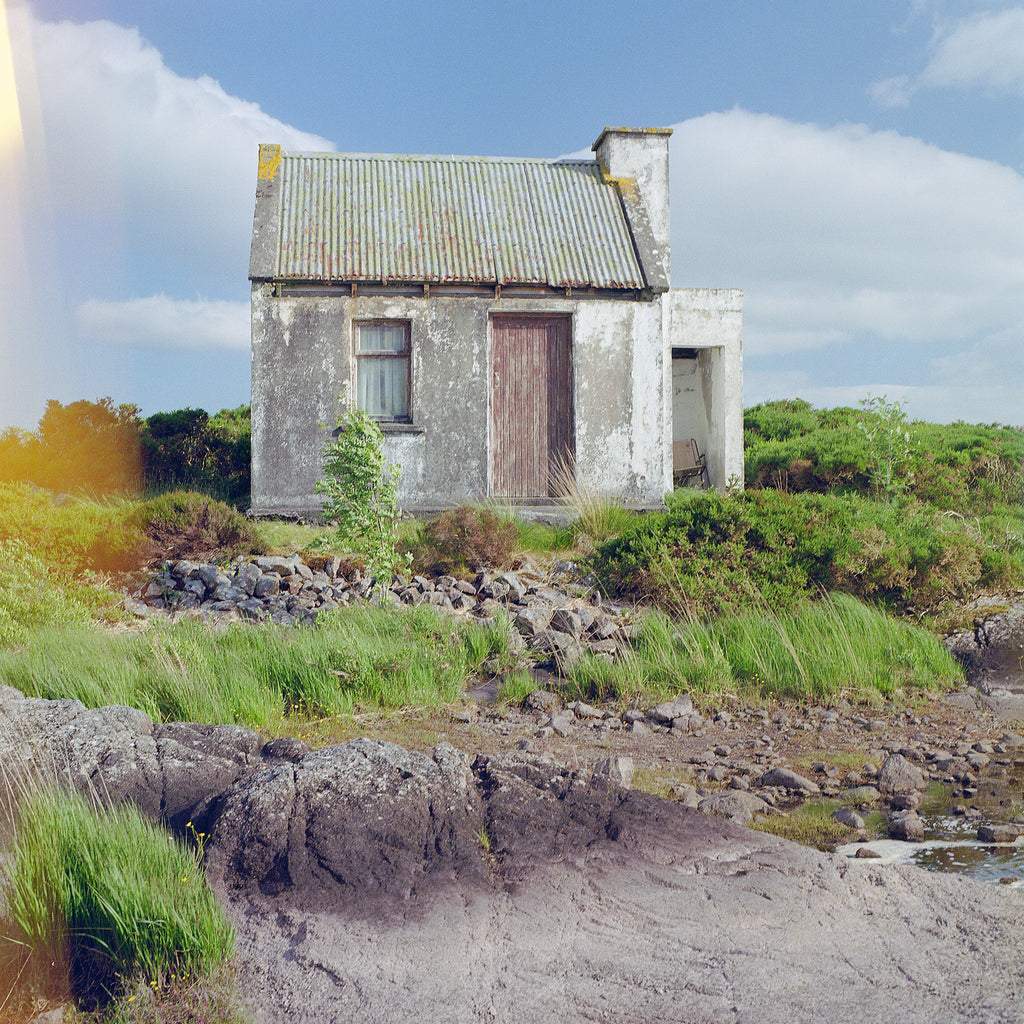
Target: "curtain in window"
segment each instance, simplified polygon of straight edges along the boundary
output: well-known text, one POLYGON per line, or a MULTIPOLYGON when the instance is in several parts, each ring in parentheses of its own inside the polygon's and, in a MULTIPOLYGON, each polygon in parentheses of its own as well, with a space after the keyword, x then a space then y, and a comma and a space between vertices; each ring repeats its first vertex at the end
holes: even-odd
POLYGON ((357 403, 369 416, 384 419, 400 419, 409 416, 408 391, 409 365, 407 351, 407 331, 404 325, 381 324, 359 325, 358 337, 357 386, 357 403))
POLYGON ((406 338, 406 327, 401 324, 360 324, 358 332, 360 353, 377 352, 385 352, 400 353, 405 350, 406 338))
POLYGON ((407 357, 360 359, 357 370, 358 406, 370 416, 389 419, 406 417, 408 413, 408 366, 407 357))

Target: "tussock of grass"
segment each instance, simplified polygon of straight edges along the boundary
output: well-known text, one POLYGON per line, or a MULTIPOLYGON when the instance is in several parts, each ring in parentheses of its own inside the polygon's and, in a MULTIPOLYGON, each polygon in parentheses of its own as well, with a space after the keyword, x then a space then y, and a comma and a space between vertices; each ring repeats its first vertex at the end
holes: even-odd
POLYGON ((761 698, 821 699, 844 694, 857 699, 878 699, 912 688, 942 690, 962 680, 962 671, 934 636, 844 595, 834 595, 780 616, 764 609, 702 623, 692 619, 679 626, 666 616, 655 612, 644 618, 639 636, 628 656, 611 664, 588 658, 571 671, 567 689, 583 699, 611 699, 634 704, 663 699, 684 690, 712 695, 728 689, 761 698))
POLYGON ((581 484, 575 464, 570 462, 558 467, 555 474, 555 490, 560 496, 560 503, 571 513, 571 521, 568 530, 572 542, 581 550, 590 551, 597 545, 621 534, 635 518, 635 514, 613 499, 591 487, 581 484))
POLYGON ((501 681, 498 696, 499 700, 507 704, 516 706, 521 705, 528 695, 537 689, 537 681, 531 672, 524 670, 519 670, 506 675, 501 681))
POLYGON ((830 849, 856 835, 854 830, 833 820, 830 815, 840 806, 838 801, 823 800, 805 803, 788 815, 774 815, 764 818, 756 818, 751 823, 751 827, 803 845, 815 847, 822 851, 830 849))
POLYGON ((13 840, 2 869, 5 915, 0 925, 0 960, 6 992, 15 998, 34 993, 73 998, 86 1008, 104 1005, 138 979, 157 988, 168 977, 191 982, 228 961, 233 950, 233 934, 206 883, 198 852, 185 849, 129 807, 97 810, 72 793, 42 790, 27 795, 14 822, 13 840))
POLYGON ((313 717, 351 713, 365 707, 438 706, 457 700, 468 676, 487 659, 505 657, 509 641, 507 622, 487 629, 443 615, 427 605, 408 610, 362 606, 320 617, 315 628, 295 630, 266 626, 241 625, 219 632, 198 621, 179 622, 128 635, 110 635, 88 627, 37 631, 28 647, 0 652, 0 677, 29 696, 78 699, 91 708, 115 703, 139 708, 154 719, 243 724, 258 730, 274 730, 286 715, 313 717))

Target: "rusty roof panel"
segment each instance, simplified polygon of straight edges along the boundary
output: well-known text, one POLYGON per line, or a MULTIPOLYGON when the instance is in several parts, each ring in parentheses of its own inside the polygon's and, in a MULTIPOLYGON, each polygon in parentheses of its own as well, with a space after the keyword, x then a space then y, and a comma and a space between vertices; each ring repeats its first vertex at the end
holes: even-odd
POLYGON ((275 277, 294 280, 507 284, 529 284, 571 288, 638 289, 647 285, 616 185, 604 179, 596 161, 503 160, 479 158, 282 153, 278 193, 280 238, 275 277))

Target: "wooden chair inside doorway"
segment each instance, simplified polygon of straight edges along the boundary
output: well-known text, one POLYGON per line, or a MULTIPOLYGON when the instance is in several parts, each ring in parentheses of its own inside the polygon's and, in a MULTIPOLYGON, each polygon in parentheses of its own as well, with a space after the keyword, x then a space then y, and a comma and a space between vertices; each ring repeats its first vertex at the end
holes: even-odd
POLYGON ((706 456, 699 451, 696 439, 690 438, 684 441, 673 442, 673 482, 675 486, 688 486, 692 480, 696 480, 699 487, 704 490, 710 486, 710 481, 706 464, 706 456))

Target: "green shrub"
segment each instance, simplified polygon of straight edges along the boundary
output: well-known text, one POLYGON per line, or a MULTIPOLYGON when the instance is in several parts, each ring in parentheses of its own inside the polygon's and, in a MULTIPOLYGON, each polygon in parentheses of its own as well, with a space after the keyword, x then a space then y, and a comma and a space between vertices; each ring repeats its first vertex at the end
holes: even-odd
POLYGON ((6 981, 19 977, 23 985, 59 996, 71 994, 86 1008, 105 1004, 137 979, 157 983, 166 976, 197 978, 225 962, 232 954, 233 935, 205 881, 199 852, 186 850, 128 806, 110 810, 95 809, 73 794, 46 790, 29 794, 17 814, 12 845, 2 864, 5 915, 0 927, 0 961, 6 981))
POLYGON ((868 494, 877 483, 888 498, 903 490, 915 501, 964 514, 987 515, 1003 507, 1019 507, 1024 495, 1024 430, 994 425, 906 423, 898 403, 890 403, 884 398, 869 400, 862 412, 845 407, 818 411, 802 400, 767 402, 744 411, 745 475, 747 487, 769 487, 796 492, 832 490, 868 494), (904 450, 898 453, 894 446, 899 440, 904 450))
POLYGON ((168 490, 200 491, 238 507, 248 506, 250 491, 251 436, 250 407, 244 406, 235 409, 223 410, 211 418, 205 410, 188 408, 166 413, 156 413, 143 422, 141 437, 145 487, 150 493, 168 490))
POLYGON ((413 564, 419 572, 465 574, 483 567, 504 567, 508 565, 519 535, 516 525, 490 509, 461 506, 437 516, 427 522, 413 551, 413 564))
POLYGON ((619 537, 599 547, 591 562, 601 586, 608 593, 704 614, 716 614, 762 603, 783 610, 822 592, 836 590, 901 609, 926 607, 947 599, 963 599, 978 590, 1004 587, 1024 577, 1018 542, 1012 550, 996 544, 974 524, 913 503, 885 504, 854 496, 753 490, 730 496, 709 493, 671 496, 666 513, 653 513, 639 519, 619 537))
POLYGON ((30 552, 26 544, 16 539, 0 541, 0 649, 22 643, 39 628, 85 623, 89 618, 95 600, 113 595, 98 595, 83 588, 63 588, 56 584, 44 563, 30 552))
POLYGON ((0 540, 19 539, 53 572, 65 578, 90 570, 112 572, 137 568, 143 541, 142 533, 131 520, 132 504, 126 500, 114 498, 103 500, 58 496, 27 483, 0 484, 0 540))

